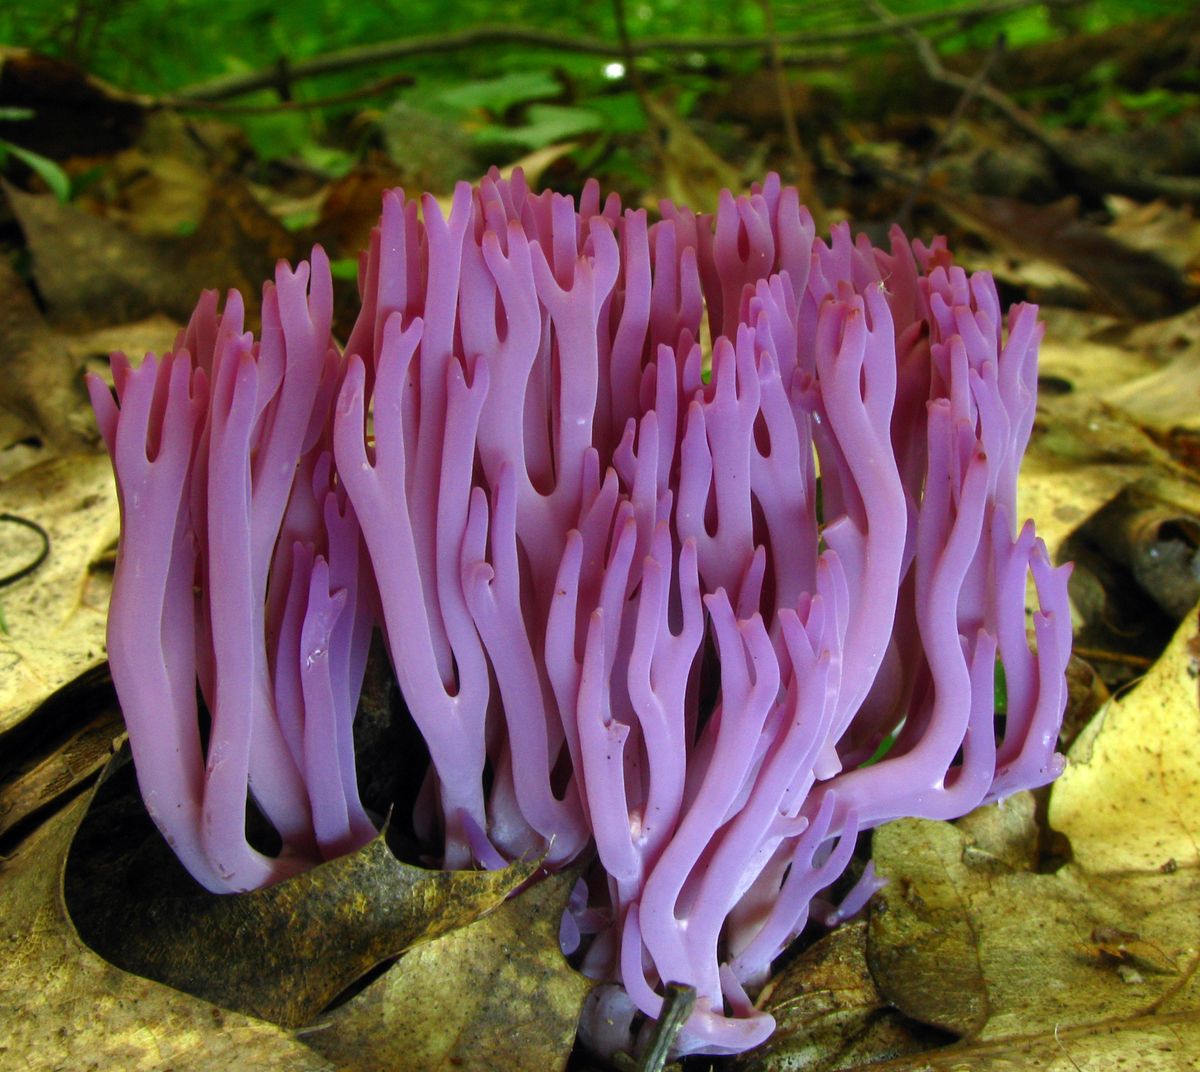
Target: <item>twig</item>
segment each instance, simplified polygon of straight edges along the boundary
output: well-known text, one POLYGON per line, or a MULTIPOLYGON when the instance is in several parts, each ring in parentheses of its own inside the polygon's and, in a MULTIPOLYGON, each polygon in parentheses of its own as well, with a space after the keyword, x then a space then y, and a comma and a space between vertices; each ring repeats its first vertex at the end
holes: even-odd
POLYGON ((629 1072, 662 1072, 669 1057, 671 1047, 694 1008, 696 1001, 695 987, 676 983, 667 983, 661 1011, 645 1050, 636 1060, 624 1053, 615 1054, 614 1064, 617 1068, 629 1072))
MULTIPOLYGON (((620 43, 602 38, 560 33, 529 27, 482 25, 446 34, 417 36, 340 50, 294 63, 289 70, 290 82, 401 59, 495 45, 520 45, 620 59, 627 53, 620 43)), ((903 17, 895 17, 887 26, 874 22, 832 30, 795 31, 778 35, 779 45, 824 45, 866 40, 908 28, 1005 14, 1038 5, 1045 0, 989 0, 903 17)), ((690 37, 662 36, 641 38, 630 42, 628 51, 637 56, 658 53, 741 52, 767 49, 772 43, 769 35, 738 36, 702 35, 690 37)), ((226 77, 182 90, 174 99, 191 102, 224 100, 275 85, 279 76, 275 67, 226 77)), ((1054 0, 1061 5, 1075 4, 1082 0, 1054 0)))
POLYGON ((1174 77, 1194 70, 1200 63, 1200 39, 1195 36, 1197 30, 1200 30, 1200 8, 1179 26, 1180 34, 1186 41, 1190 39, 1191 43, 1182 61, 1170 66, 1163 65, 1146 83, 1148 89, 1163 87, 1174 77))
MULTIPOLYGON (((1043 128, 1034 115, 1026 111, 993 85, 983 80, 974 91, 976 96, 986 101, 1016 128, 1041 147, 1056 167, 1079 189, 1094 195, 1118 193, 1135 198, 1174 197, 1192 199, 1200 197, 1200 180, 1182 176, 1161 176, 1153 174, 1126 174, 1100 173, 1083 162, 1067 141, 1053 136, 1043 128)), ((910 40, 927 75, 934 81, 956 88, 965 94, 971 91, 973 80, 945 68, 928 38, 919 33, 912 19, 902 19, 895 15, 878 0, 864 0, 864 5, 875 14, 880 24, 910 40)))
POLYGON ((0 578, 0 587, 6 587, 28 576, 36 570, 47 558, 50 550, 50 539, 46 530, 36 522, 18 515, 6 512, 0 514, 0 523, 14 524, 34 532, 40 539, 40 550, 32 560, 24 566, 0 578))
POLYGON ((926 186, 933 169, 965 115, 970 104, 979 94, 996 61, 1004 51, 1006 40, 1004 34, 999 34, 980 67, 959 97, 943 128, 938 140, 927 156, 897 214, 897 220, 904 229, 909 229, 913 207, 926 186))
POLYGON ((63 48, 64 54, 69 61, 80 66, 86 66, 81 59, 81 44, 85 26, 89 13, 89 4, 84 0, 79 1, 69 21, 69 34, 63 48))
POLYGON ((925 71, 932 80, 959 89, 963 94, 971 93, 985 99, 1014 125, 1048 152, 1059 164, 1070 165, 1062 146, 1043 129, 1034 116, 1022 109, 1004 93, 982 80, 976 87, 974 80, 945 68, 928 38, 921 34, 910 22, 906 24, 878 0, 864 0, 866 7, 872 11, 883 25, 910 40, 925 71))
POLYGON ((220 101, 195 101, 174 97, 160 97, 155 102, 158 107, 176 111, 205 112, 234 115, 254 115, 322 109, 381 95, 397 87, 413 85, 414 80, 412 76, 405 74, 397 74, 378 80, 358 89, 311 100, 284 99, 274 104, 256 105, 233 104, 220 101))
POLYGON ((1074 645, 1072 649, 1074 654, 1091 662, 1101 661, 1125 665, 1138 669, 1146 670, 1153 666, 1155 660, 1132 653, 1111 651, 1103 649, 1074 645))
POLYGON ((662 1072, 676 1038, 694 1009, 697 997, 695 987, 674 983, 668 983, 662 1009, 646 1049, 639 1063, 639 1072, 662 1072))

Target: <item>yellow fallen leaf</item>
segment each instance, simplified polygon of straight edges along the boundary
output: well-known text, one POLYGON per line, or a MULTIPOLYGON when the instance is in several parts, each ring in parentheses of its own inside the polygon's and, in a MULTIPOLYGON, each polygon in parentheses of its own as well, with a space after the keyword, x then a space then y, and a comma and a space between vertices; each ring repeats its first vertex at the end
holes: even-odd
POLYGON ((1200 430, 1200 350, 1194 349, 1177 358, 1164 367, 1139 378, 1104 391, 1100 396, 1102 400, 1123 410, 1143 426, 1163 435, 1177 428, 1193 431, 1200 430))
POLYGON ((1200 484, 1193 471, 1181 465, 1129 415, 1097 401, 1091 393, 1057 396, 1044 392, 1039 402, 1033 441, 1023 461, 1018 489, 1018 516, 1033 518, 1053 557, 1057 557, 1067 539, 1081 525, 1124 490, 1135 490, 1144 498, 1174 505, 1185 514, 1200 514, 1200 484))
POLYGON ((1018 493, 1020 517, 1033 517, 1053 556, 1080 525, 1127 488, 1186 508, 1200 506, 1200 487, 1193 471, 1179 465, 1161 443, 1163 434, 1174 429, 1200 429, 1200 392, 1196 387, 1199 370, 1195 349, 1200 327, 1191 313, 1137 328, 1107 316, 1051 308, 1043 311, 1048 330, 1040 351, 1038 416, 1031 445, 1023 463, 1018 493))
POLYGON ((1184 273, 1192 269, 1200 262, 1200 223, 1189 205, 1175 206, 1160 199, 1147 203, 1111 194, 1105 197, 1105 204, 1113 219, 1107 231, 1132 248, 1152 253, 1184 273))
POLYGON ((1033 517, 1036 522, 1038 534, 1044 541, 1056 562, 1065 541, 1097 511, 1129 485, 1132 477, 1131 470, 1118 464, 1103 463, 1068 465, 1040 444, 1035 444, 1025 456, 1018 488, 1018 513, 1021 518, 1033 517))
POLYGON ((1070 838, 1074 866, 1091 875, 1115 878, 1128 874, 1172 876, 1179 868, 1195 873, 1200 857, 1200 710, 1197 678, 1200 673, 1200 635, 1195 614, 1188 616, 1155 666, 1126 698, 1113 700, 1103 709, 1069 754, 1071 761, 1051 796, 1050 825, 1070 838))
MULTIPOLYGON (((36 570, 0 592, 5 628, 0 633, 0 736, 17 725, 55 692, 105 662, 104 638, 111 579, 109 570, 91 568, 115 541, 119 522, 115 486, 106 454, 60 457, 37 465, 0 484, 0 514, 10 514, 40 526, 46 533, 50 553, 36 570)), ((0 540, 0 574, 6 575, 33 560, 42 543, 29 528, 7 522, 0 540)))
POLYGON ((1049 379, 1049 390, 1042 395, 1068 391, 1075 395, 1095 395, 1158 370, 1164 364, 1153 349, 1140 339, 1133 341, 1129 323, 1113 317, 1085 311, 1048 307, 1039 312, 1046 325, 1046 333, 1039 350, 1038 373, 1044 386, 1049 379))
MULTIPOLYGON (((1050 791, 1049 825, 1066 839, 1066 862, 1051 874, 1038 872, 1040 830, 1029 793, 979 810, 956 824, 911 820, 888 824, 874 834, 873 851, 878 871, 891 881, 872 904, 866 954, 872 980, 891 1006, 910 1018, 960 1036, 952 1046, 871 1066, 895 1072, 973 1069, 1178 1070, 1200 1068, 1200 703, 1200 631, 1193 611, 1148 676, 1126 698, 1110 702, 1077 741, 1066 773, 1050 791)), ((746 1065, 754 1069, 816 1069, 815 1063, 785 1063, 777 1049, 770 1060, 746 1065)))

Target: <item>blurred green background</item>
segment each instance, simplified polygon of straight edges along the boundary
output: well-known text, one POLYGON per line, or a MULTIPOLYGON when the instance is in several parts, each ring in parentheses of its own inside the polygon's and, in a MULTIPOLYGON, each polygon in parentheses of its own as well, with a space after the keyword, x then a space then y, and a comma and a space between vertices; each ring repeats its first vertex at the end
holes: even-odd
MULTIPOLYGON (((376 147, 395 155, 402 131, 407 156, 430 155, 414 179, 439 183, 568 139, 587 139, 576 160, 583 171, 600 163, 633 186, 646 181, 637 156, 610 141, 643 133, 648 123, 622 52, 620 19, 637 55, 638 74, 680 117, 689 117, 705 97, 726 92, 771 64, 770 49, 738 43, 765 35, 772 21, 789 79, 825 94, 846 114, 862 96, 873 56, 911 50, 899 34, 879 33, 879 14, 860 0, 769 3, 762 0, 660 0, 610 4, 571 0, 550 5, 532 0, 388 1, 367 4, 330 0, 256 1, 221 5, 199 0, 80 0, 72 5, 16 0, 0 6, 0 41, 69 61, 120 89, 160 98, 220 95, 220 80, 261 71, 277 71, 276 86, 225 98, 217 114, 244 129, 259 160, 295 159, 336 178, 376 147), (414 37, 428 39, 417 52, 384 62, 364 63, 350 57, 345 68, 313 77, 304 76, 304 63, 330 54, 414 37), (597 46, 593 53, 512 39, 444 49, 446 36, 490 27, 517 33, 523 28, 597 46), (858 40, 835 39, 861 28, 867 33, 858 40)), ((888 9, 896 17, 967 10, 970 16, 922 25, 922 32, 944 58, 986 51, 1002 33, 1008 49, 1104 32, 1124 22, 1155 19, 1194 11, 1193 0, 1099 0, 1020 7, 949 0, 889 0, 888 9)), ((1038 90, 1057 123, 1088 122, 1114 93, 1125 92, 1127 105, 1173 110, 1195 103, 1179 92, 1120 86, 1117 72, 1097 65, 1090 78, 1091 93, 1038 90)))

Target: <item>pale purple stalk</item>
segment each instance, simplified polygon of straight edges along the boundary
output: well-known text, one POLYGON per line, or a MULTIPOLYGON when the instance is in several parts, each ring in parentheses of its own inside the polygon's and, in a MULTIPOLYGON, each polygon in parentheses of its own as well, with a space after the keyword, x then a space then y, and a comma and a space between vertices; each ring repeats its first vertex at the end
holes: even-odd
POLYGON ((275 571, 290 588, 289 570, 272 567, 290 499, 313 494, 295 483, 325 427, 336 369, 329 338, 332 292, 327 260, 315 251, 311 291, 307 263, 294 272, 282 265, 264 293, 262 343, 241 332, 242 302, 233 297, 219 318, 214 297, 205 297, 172 356, 131 371, 122 361, 113 362, 119 407, 94 377, 88 385, 113 461, 122 501, 123 522, 109 632, 109 656, 148 806, 198 881, 215 890, 253 889, 362 843, 373 835, 344 759, 370 632, 369 605, 358 599, 357 526, 350 514, 329 547, 322 522, 311 544, 335 564, 337 591, 310 584, 311 557, 301 568, 294 596, 268 602, 268 579, 275 571), (248 792, 282 838, 283 852, 266 857, 246 841, 245 814, 248 792), (211 717, 207 748, 201 755, 196 690, 197 678, 211 717), (324 683, 303 663, 317 648, 329 655, 324 683), (328 809, 336 784, 340 821, 313 820, 328 809), (143 545, 171 551, 170 563, 148 561, 143 545), (148 680, 141 665, 161 660, 167 676, 148 680), (177 787, 172 798, 163 797, 165 772, 177 787), (158 722, 176 727, 165 742, 158 722), (287 678, 298 675, 305 684, 288 689, 287 678), (183 410, 189 385, 193 396, 191 410, 183 410), (281 719, 278 699, 290 704, 281 719), (300 738, 310 741, 306 760, 300 738))
POLYGON ((381 596, 385 629, 398 681, 427 744, 438 776, 445 827, 447 866, 465 866, 470 860, 468 823, 487 830, 483 806, 484 725, 489 687, 486 665, 474 626, 466 616, 457 573, 446 579, 437 571, 437 561, 417 557, 418 526, 433 518, 438 547, 461 547, 469 497, 475 424, 487 379, 481 362, 470 381, 457 361, 444 365, 446 413, 435 414, 436 433, 443 443, 435 500, 415 503, 412 467, 416 436, 409 436, 405 411, 415 414, 415 405, 406 395, 417 371, 411 367, 424 329, 420 318, 402 330, 400 312, 393 312, 385 324, 379 351, 374 400, 375 442, 372 460, 362 439, 365 425, 364 366, 357 356, 351 358, 335 424, 335 445, 338 467, 362 525, 381 596), (435 592, 457 589, 452 600, 443 600, 440 615, 429 610, 435 592))
POLYGON ((195 550, 189 531, 189 469, 197 430, 206 402, 202 373, 194 391, 192 365, 186 354, 173 354, 159 362, 151 355, 135 370, 119 355, 114 355, 113 370, 120 409, 102 380, 90 378, 88 386, 98 423, 115 468, 123 526, 110 604, 108 655, 113 679, 118 682, 141 791, 150 815, 187 869, 212 890, 226 885, 207 855, 200 837, 205 781, 195 693, 193 597, 195 550))

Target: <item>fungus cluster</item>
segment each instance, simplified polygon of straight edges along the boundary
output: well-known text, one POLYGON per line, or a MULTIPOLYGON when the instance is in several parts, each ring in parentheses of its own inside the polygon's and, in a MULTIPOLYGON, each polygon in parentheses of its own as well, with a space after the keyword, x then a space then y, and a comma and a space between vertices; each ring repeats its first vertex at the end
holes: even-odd
POLYGON ((557 869, 582 856, 593 862, 564 922, 563 941, 601 986, 588 1007, 590 1038, 601 1049, 623 1044, 636 1014, 659 1015, 666 982, 692 984, 699 998, 680 1042, 684 1052, 737 1053, 764 1040, 774 1025, 747 997, 818 905, 825 923, 855 912, 875 886, 869 871, 836 910, 819 897, 847 867, 858 833, 898 816, 948 817, 1055 777, 1070 639, 1065 567, 1053 567, 1030 522, 1016 529, 1016 476, 1034 418, 1039 323, 1033 305, 1002 311, 992 278, 956 268, 943 242, 910 244, 897 229, 884 250, 840 225, 822 242, 795 191, 771 177, 744 198, 723 194, 716 218, 664 203, 657 223, 589 183, 579 201, 494 175, 456 190, 450 210, 391 191, 360 268, 361 313, 343 349, 333 342, 330 268, 322 251, 264 288, 260 339, 244 332, 241 297, 205 294, 171 353, 138 366, 114 357, 115 395, 93 378, 90 393, 118 480, 123 522, 109 623, 109 656, 147 809, 188 870, 211 891, 252 890, 363 844, 376 830, 357 792, 352 726, 372 635, 381 629, 401 691, 431 758, 414 821, 447 867, 494 866, 531 851, 557 869), (246 841, 247 794, 279 833, 283 851, 267 857, 246 841), (1038 604, 1028 635, 1025 604, 1029 578, 1038 604), (1000 673, 1008 700, 1000 720, 994 702, 1000 673))

